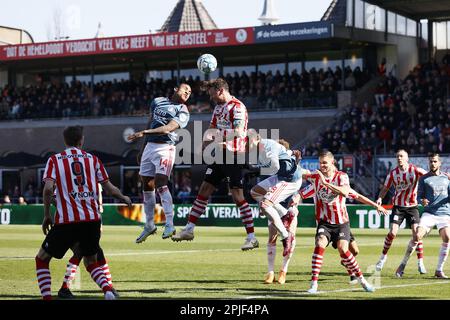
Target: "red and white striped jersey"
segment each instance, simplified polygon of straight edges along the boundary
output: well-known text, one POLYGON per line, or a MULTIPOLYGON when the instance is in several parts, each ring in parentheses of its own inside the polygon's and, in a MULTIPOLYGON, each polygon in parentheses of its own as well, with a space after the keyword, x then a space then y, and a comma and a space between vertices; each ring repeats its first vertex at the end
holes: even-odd
POLYGON ((234 97, 229 102, 222 105, 217 105, 214 110, 210 124, 210 127, 219 129, 223 135, 226 145, 228 151, 235 152, 245 152, 247 140, 247 136, 248 114, 245 105, 240 101, 234 97), (232 140, 228 140, 227 136, 234 134, 234 129, 239 127, 242 129, 240 136, 235 136, 232 140))
POLYGON ((98 201, 99 195, 99 183, 107 181, 109 177, 102 163, 97 157, 75 147, 71 147, 58 154, 53 155, 48 159, 43 178, 43 181, 50 179, 55 181, 56 207, 55 224, 64 224, 88 221, 95 221, 100 219, 100 213, 98 201))
POLYGON ((315 192, 313 184, 308 184, 308 185, 304 187, 299 190, 299 193, 302 199, 307 199, 313 197, 315 192))
MULTIPOLYGON (((346 204, 346 198, 341 195, 337 195, 326 187, 322 185, 318 174, 312 174, 306 179, 311 183, 313 190, 315 206, 315 213, 317 222, 321 220, 331 224, 342 224, 348 222, 349 220, 346 204)), ((349 185, 349 178, 347 174, 337 170, 333 177, 325 179, 327 182, 337 186, 349 185)), ((310 190, 304 194, 311 196, 312 191, 310 190)))
POLYGON ((392 201, 393 205, 397 206, 406 207, 412 207, 418 205, 417 200, 417 196, 418 182, 420 177, 427 173, 425 172, 427 171, 412 164, 409 164, 406 170, 402 171, 399 167, 397 167, 390 171, 384 182, 384 185, 388 190, 393 184, 395 191, 392 201))

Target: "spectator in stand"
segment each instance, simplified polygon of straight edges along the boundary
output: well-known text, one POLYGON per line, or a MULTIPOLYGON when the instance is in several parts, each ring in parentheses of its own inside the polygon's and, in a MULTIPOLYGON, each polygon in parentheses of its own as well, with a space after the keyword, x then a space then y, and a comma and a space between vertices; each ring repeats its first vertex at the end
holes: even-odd
POLYGON ((26 202, 24 197, 22 196, 21 195, 18 199, 18 205, 27 205, 28 203, 26 202))
POLYGON ((18 185, 15 185, 14 190, 12 196, 15 199, 19 197, 20 195, 20 189, 18 185))
POLYGON ((351 70, 345 79, 344 84, 346 90, 354 90, 356 86, 356 80, 352 71, 351 70))
POLYGON ((178 199, 180 203, 184 204, 185 203, 190 203, 191 199, 191 188, 187 185, 183 185, 181 189, 178 191, 177 196, 178 199))
POLYGON ((418 144, 418 141, 414 132, 411 131, 408 136, 406 143, 406 144, 408 148, 409 149, 414 146, 418 144))
POLYGON ((9 195, 4 195, 3 200, 3 204, 12 204, 11 200, 9 195))
POLYGON ((384 81, 380 81, 375 91, 375 100, 377 107, 381 107, 383 104, 388 91, 387 92, 387 88, 385 85, 384 81))
POLYGON ((380 76, 385 77, 386 75, 386 58, 382 58, 381 62, 380 63, 377 68, 377 74, 380 76))
POLYGON ((35 193, 34 188, 32 184, 28 184, 26 188, 27 188, 23 195, 26 202, 32 202, 35 196, 35 193))

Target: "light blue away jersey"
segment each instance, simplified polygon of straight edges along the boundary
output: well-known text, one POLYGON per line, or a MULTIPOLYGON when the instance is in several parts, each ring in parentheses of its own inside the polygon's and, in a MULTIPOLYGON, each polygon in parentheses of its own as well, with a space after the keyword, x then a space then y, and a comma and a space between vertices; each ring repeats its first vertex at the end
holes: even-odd
POLYGON ((285 160, 290 159, 291 152, 286 149, 285 147, 274 140, 270 139, 261 139, 259 144, 258 165, 262 168, 266 169, 261 171, 263 175, 273 175, 277 173, 280 168, 279 160, 285 160))
POLYGON ((420 178, 418 186, 418 193, 417 198, 419 203, 421 199, 427 199, 430 203, 424 207, 424 212, 436 215, 450 215, 450 205, 449 201, 450 187, 450 182, 447 176, 442 173, 439 175, 435 175, 430 172, 420 178))
MULTIPOLYGON (((295 156, 292 156, 292 158, 290 162, 291 164, 292 162, 293 166, 289 172, 290 172, 287 176, 288 178, 284 181, 293 182, 297 182, 301 184, 302 178, 302 169, 299 162, 297 165, 295 158, 295 156)), ((279 176, 281 175, 280 170, 278 174, 279 176)))
POLYGON ((280 179, 289 182, 296 182, 302 178, 302 168, 296 163, 296 159, 291 150, 287 150, 285 147, 274 140, 270 139, 261 139, 259 152, 258 163, 261 168, 261 174, 266 175, 272 175, 277 174, 280 179), (263 168, 265 168, 268 172, 263 171, 263 168))
MULTIPOLYGON (((152 115, 152 120, 148 129, 152 129, 160 127, 168 124, 172 120, 176 121, 179 125, 180 128, 185 128, 189 120, 190 115, 186 105, 182 104, 175 104, 165 97, 158 97, 153 100, 150 107, 150 111, 152 115)), ((175 132, 171 132, 171 133, 163 135, 146 135, 146 142, 164 142, 168 144, 175 144, 179 138, 175 132)))

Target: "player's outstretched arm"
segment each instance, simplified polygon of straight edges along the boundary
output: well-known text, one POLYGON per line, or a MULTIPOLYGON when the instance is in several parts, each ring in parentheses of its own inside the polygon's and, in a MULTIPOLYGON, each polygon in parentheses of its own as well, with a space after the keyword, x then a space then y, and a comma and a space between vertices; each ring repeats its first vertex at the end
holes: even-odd
POLYGON ((121 191, 108 180, 108 181, 101 183, 102 186, 104 191, 108 192, 107 193, 120 200, 127 204, 130 208, 132 205, 131 199, 127 196, 123 195, 121 191))
POLYGON ((356 195, 354 199, 364 204, 370 205, 377 209, 377 212, 380 214, 386 215, 390 213, 385 209, 385 208, 380 205, 382 204, 378 204, 366 197, 358 193, 352 189, 352 194, 356 195))
POLYGON ((382 200, 385 196, 389 189, 385 186, 383 186, 376 201, 377 204, 380 205, 382 204, 382 200))
POLYGON ((382 188, 380 191, 379 196, 376 201, 377 204, 380 205, 382 204, 382 200, 385 196, 389 190, 394 181, 392 173, 392 171, 390 172, 386 178, 382 188))
POLYGON ((129 141, 133 141, 144 136, 145 135, 160 135, 169 134, 169 133, 174 131, 179 128, 179 124, 175 121, 171 120, 168 124, 157 128, 152 129, 148 129, 137 132, 128 136, 127 138, 129 141))
POLYGON ((341 186, 337 186, 330 183, 326 181, 325 177, 324 177, 322 172, 320 170, 316 170, 314 174, 318 174, 319 178, 321 181, 322 185, 323 185, 329 189, 334 193, 341 196, 348 197, 349 194, 351 189, 350 190, 350 186, 346 184, 341 186))

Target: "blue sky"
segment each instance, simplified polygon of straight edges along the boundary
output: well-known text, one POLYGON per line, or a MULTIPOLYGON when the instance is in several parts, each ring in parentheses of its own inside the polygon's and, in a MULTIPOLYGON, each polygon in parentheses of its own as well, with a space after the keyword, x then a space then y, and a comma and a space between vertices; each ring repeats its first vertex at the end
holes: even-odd
MULTIPOLYGON (((20 28, 27 30, 37 42, 54 40, 55 34, 55 17, 60 20, 61 36, 68 36, 72 39, 92 38, 96 34, 98 23, 101 22, 104 37, 138 34, 147 34, 150 29, 154 32, 161 27, 178 0, 131 0, 125 1, 109 0, 42 0, 36 1, 22 0, 2 1, 0 13, 0 24, 6 26, 20 28)), ((204 5, 219 28, 227 28, 253 26, 257 26, 261 23, 257 18, 261 15, 263 7, 263 0, 203 0, 204 5)), ((280 19, 277 23, 286 23, 319 21, 332 0, 274 0, 276 12, 280 19)))

